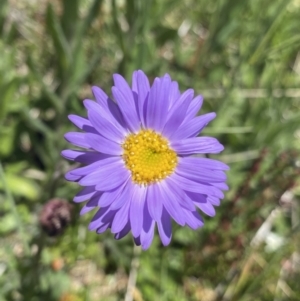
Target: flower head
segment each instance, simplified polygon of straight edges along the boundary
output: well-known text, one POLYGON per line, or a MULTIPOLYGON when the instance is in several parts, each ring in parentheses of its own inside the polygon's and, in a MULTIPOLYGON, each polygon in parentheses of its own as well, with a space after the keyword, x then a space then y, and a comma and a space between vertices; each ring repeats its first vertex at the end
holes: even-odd
POLYGON ((87 201, 81 211, 82 214, 99 207, 88 228, 101 233, 110 228, 116 239, 121 239, 131 230, 136 244, 141 244, 143 249, 147 249, 151 244, 156 224, 163 245, 169 245, 172 236, 171 223, 172 219, 180 225, 196 229, 204 225, 198 209, 210 216, 215 216, 214 206, 218 206, 223 196, 222 190, 227 190, 225 170, 229 167, 220 161, 193 155, 198 154, 219 153, 224 147, 213 137, 196 137, 202 130, 217 114, 213 113, 196 116, 202 105, 202 96, 195 96, 192 88, 180 94, 177 82, 171 80, 169 74, 155 79, 151 88, 145 74, 140 70, 133 73, 131 88, 121 75, 115 74, 112 92, 115 101, 111 100, 99 87, 92 87, 96 101, 85 100, 84 105, 87 110, 88 119, 70 114, 69 118, 82 132, 68 132, 65 137, 70 143, 86 150, 63 150, 62 155, 67 159, 81 163, 86 166, 72 170, 66 174, 66 180, 78 182, 83 188, 74 198, 75 203, 87 201))

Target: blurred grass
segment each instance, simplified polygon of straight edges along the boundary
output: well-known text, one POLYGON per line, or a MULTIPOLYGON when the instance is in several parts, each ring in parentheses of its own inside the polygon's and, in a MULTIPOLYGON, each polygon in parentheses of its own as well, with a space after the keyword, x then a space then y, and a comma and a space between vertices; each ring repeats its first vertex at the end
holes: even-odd
POLYGON ((248 1, 226 0, 163 0, 136 1, 132 0, 52 0, 29 1, 1 0, 0 5, 0 150, 0 159, 3 163, 7 187, 16 201, 16 211, 23 227, 20 232, 2 181, 0 185, 0 300, 50 300, 120 300, 124 298, 132 257, 132 242, 130 237, 116 242, 108 232, 99 236, 86 230, 90 216, 78 218, 78 206, 75 220, 61 237, 48 239, 41 231, 38 224, 38 215, 42 207, 51 197, 62 197, 70 201, 79 188, 63 180, 63 175, 70 167, 60 156, 60 150, 67 146, 62 135, 72 128, 66 117, 70 113, 83 115, 82 99, 91 98, 90 85, 99 85, 109 93, 112 73, 121 72, 129 81, 133 70, 141 67, 149 76, 150 80, 167 72, 180 83, 181 90, 191 87, 205 96, 205 103, 201 112, 216 111, 219 117, 205 130, 205 134, 216 136, 225 146, 225 152, 215 157, 230 164, 229 179, 230 190, 214 218, 205 218, 205 228, 195 231, 174 226, 174 238, 169 248, 162 248, 157 237, 149 251, 141 253, 136 286, 133 294, 134 300, 159 300, 163 301, 198 300, 210 301, 217 300, 300 300, 299 209, 299 149, 300 57, 299 46, 300 0, 258 0, 248 1), (30 254, 25 254, 24 241, 30 245, 30 254))

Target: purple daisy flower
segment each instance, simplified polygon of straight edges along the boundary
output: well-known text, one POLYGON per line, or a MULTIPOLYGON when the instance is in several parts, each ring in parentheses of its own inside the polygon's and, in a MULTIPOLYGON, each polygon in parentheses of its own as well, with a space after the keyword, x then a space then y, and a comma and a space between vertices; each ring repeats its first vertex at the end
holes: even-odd
POLYGON ((220 153, 224 148, 214 137, 196 137, 202 130, 217 114, 213 113, 196 116, 202 105, 202 96, 194 96, 194 92, 191 88, 180 94, 177 82, 171 80, 168 74, 156 79, 151 87, 145 74, 140 70, 133 72, 131 88, 121 75, 115 73, 112 91, 115 102, 98 87, 92 88, 96 101, 84 100, 84 105, 87 110, 88 119, 70 114, 69 119, 83 132, 70 132, 65 135, 66 140, 76 146, 87 150, 65 150, 61 153, 65 158, 87 165, 70 171, 66 175, 66 180, 77 182, 84 188, 73 198, 75 202, 87 202, 81 210, 81 215, 99 206, 88 228, 101 233, 110 228, 116 239, 124 237, 131 230, 135 243, 146 249, 151 245, 156 224, 163 245, 169 245, 172 236, 171 219, 182 226, 187 225, 194 230, 204 225, 198 209, 210 216, 215 216, 214 206, 218 206, 224 195, 222 191, 227 189, 225 170, 229 169, 227 165, 219 161, 202 157, 195 157, 194 154, 220 153))

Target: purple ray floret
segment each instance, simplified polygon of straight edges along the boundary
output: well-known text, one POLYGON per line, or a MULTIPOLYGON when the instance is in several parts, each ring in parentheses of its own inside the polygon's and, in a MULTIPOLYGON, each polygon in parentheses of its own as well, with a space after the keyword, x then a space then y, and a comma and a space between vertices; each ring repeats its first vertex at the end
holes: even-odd
POLYGON ((134 241, 144 249, 148 249, 152 242, 156 225, 163 245, 168 245, 172 237, 172 220, 182 226, 186 225, 192 229, 201 228, 204 223, 199 211, 209 216, 215 216, 214 206, 219 206, 224 195, 222 190, 227 190, 225 170, 230 169, 227 165, 217 160, 205 158, 203 154, 215 154, 221 152, 224 148, 216 138, 198 135, 217 114, 212 113, 196 116, 202 105, 202 96, 194 96, 194 92, 191 88, 181 94, 176 82, 167 74, 155 79, 151 87, 143 70, 133 72, 131 88, 121 75, 117 74, 113 76, 112 99, 97 86, 92 89, 96 101, 85 99, 84 104, 87 111, 87 118, 69 114, 69 119, 81 132, 68 132, 65 136, 66 141, 81 149, 64 150, 61 155, 69 160, 83 164, 81 166, 68 172, 65 177, 69 181, 77 182, 84 188, 73 198, 76 203, 85 202, 80 214, 84 214, 96 208, 98 208, 88 228, 101 234, 109 228, 117 240, 121 239, 131 231, 134 241))

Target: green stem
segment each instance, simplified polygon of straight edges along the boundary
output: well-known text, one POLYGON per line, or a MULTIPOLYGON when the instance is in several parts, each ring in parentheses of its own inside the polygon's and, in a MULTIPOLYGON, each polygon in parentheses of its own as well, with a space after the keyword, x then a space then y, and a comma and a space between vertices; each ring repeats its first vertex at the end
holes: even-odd
POLYGON ((136 286, 136 282, 138 273, 138 269, 140 264, 140 261, 141 247, 134 244, 133 249, 133 260, 132 258, 130 273, 128 278, 127 289, 125 296, 125 301, 132 301, 133 299, 133 292, 136 286))
POLYGON ((0 180, 2 180, 5 193, 10 203, 11 209, 17 224, 18 230, 23 244, 25 256, 30 254, 30 248, 28 243, 25 237, 26 237, 25 233, 21 220, 17 211, 16 203, 12 195, 7 183, 2 165, 1 160, 0 163, 0 180))
POLYGON ((269 40, 276 31, 286 13, 286 6, 291 2, 289 1, 282 1, 282 2, 279 7, 277 16, 274 20, 264 36, 260 42, 254 53, 250 59, 249 62, 250 64, 254 64, 258 61, 261 56, 261 55, 266 47, 266 45, 269 40))
POLYGON ((127 49, 127 45, 125 45, 124 35, 120 26, 118 19, 118 10, 116 0, 113 0, 112 3, 112 14, 114 27, 116 34, 117 39, 120 47, 123 53, 123 58, 119 68, 119 72, 124 75, 126 74, 128 62, 130 61, 129 56, 127 49))

